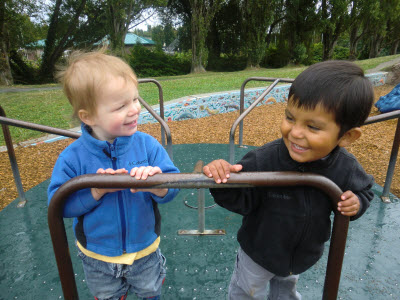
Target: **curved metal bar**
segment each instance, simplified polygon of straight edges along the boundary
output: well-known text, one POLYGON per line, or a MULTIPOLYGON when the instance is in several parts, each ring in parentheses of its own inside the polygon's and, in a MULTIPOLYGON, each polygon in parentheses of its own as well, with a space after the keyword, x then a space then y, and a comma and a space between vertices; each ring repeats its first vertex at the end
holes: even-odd
MULTIPOLYGON (((138 83, 148 83, 150 82, 156 84, 157 88, 158 86, 159 94, 159 102, 160 116, 164 121, 164 103, 162 86, 161 85, 157 80, 149 78, 145 78, 147 79, 138 79, 138 83)), ((161 137, 162 145, 165 146, 165 132, 163 126, 161 126, 161 137)))
POLYGON ((375 123, 392 119, 399 118, 400 116, 400 110, 396 110, 391 112, 385 113, 378 115, 372 116, 368 118, 367 119, 364 123, 363 126, 375 123))
MULTIPOLYGON (((274 81, 253 103, 243 112, 240 113, 240 115, 235 121, 232 126, 230 131, 229 142, 229 161, 232 165, 234 162, 234 156, 235 152, 234 145, 234 137, 236 129, 239 123, 242 123, 243 119, 247 116, 258 103, 262 101, 267 94, 282 80, 278 78, 274 80, 274 81)), ((244 106, 244 92, 241 91, 240 107, 240 111, 242 111, 244 106)), ((270 80, 275 78, 266 78, 266 80, 270 80)))
POLYGON ((166 149, 169 156, 172 161, 173 161, 173 157, 172 140, 171 133, 169 127, 163 118, 162 118, 152 109, 150 105, 148 105, 139 95, 139 98, 138 98, 140 102, 152 115, 160 124, 164 129, 167 136, 167 145, 166 149))
MULTIPOLYGON (((321 189, 330 197, 333 207, 336 207, 342 193, 339 187, 327 178, 319 175, 308 173, 284 172, 261 172, 257 173, 248 173, 232 174, 227 184, 217 184, 211 179, 202 174, 158 174, 149 178, 145 181, 135 179, 125 174, 114 175, 102 174, 94 174, 78 176, 70 180, 61 186, 54 195, 48 209, 48 223, 60 278, 65 299, 78 299, 78 295, 63 219, 63 206, 68 196, 77 190, 94 187, 101 188, 226 188, 264 186, 298 186, 307 185, 321 189)), ((342 215, 334 208, 335 214, 332 231, 323 295, 323 299, 336 299, 339 285, 349 222, 349 218, 342 215)))
MULTIPOLYGON (((278 78, 262 77, 251 77, 249 78, 248 78, 242 83, 240 91, 240 107, 239 111, 240 115, 243 113, 244 109, 244 93, 246 84, 251 81, 274 81, 278 78)), ((243 120, 240 121, 239 130, 239 147, 243 146, 243 120)), ((294 79, 286 78, 281 78, 280 81, 283 82, 291 83, 295 80, 294 79)))

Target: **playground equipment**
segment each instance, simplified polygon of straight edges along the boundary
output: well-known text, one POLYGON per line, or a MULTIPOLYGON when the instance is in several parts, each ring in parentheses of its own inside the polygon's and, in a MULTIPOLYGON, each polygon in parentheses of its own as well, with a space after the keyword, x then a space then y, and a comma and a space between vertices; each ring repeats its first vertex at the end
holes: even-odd
MULTIPOLYGON (((73 270, 69 255, 62 252, 68 250, 68 245, 61 250, 60 258, 58 252, 59 245, 65 245, 66 241, 64 222, 60 216, 63 198, 55 205, 59 208, 49 208, 49 222, 58 267, 61 271, 60 276, 65 299, 78 299, 73 270), (56 229, 52 229, 53 225, 50 225, 54 220, 56 229), (53 234, 54 230, 59 233, 53 234)), ((310 184, 323 189, 327 188, 334 204, 341 192, 339 191, 323 178, 317 178, 310 174, 282 174, 278 173, 270 174, 259 173, 255 174, 243 174, 232 176, 230 180, 232 187, 270 185, 310 184)), ((340 214, 335 214, 335 218, 329 254, 323 295, 323 299, 336 299, 337 296, 348 225, 348 218, 343 219, 340 214)), ((202 188, 217 187, 211 180, 200 174, 174 174, 178 177, 167 177, 173 174, 160 174, 145 182, 148 186, 139 185, 142 187, 163 187, 198 188, 200 196, 202 188)), ((78 133, 6 118, 4 111, 0 108, 0 120, 7 145, 9 156, 17 186, 19 174, 11 139, 7 125, 16 126, 76 138, 81 135, 78 133)), ((111 182, 106 175, 86 175, 67 183, 67 190, 63 189, 64 193, 68 193, 75 189, 90 187, 135 187, 136 183, 126 176, 114 176, 111 182)), ((388 195, 398 151, 400 137, 398 120, 384 191, 383 196, 386 190, 388 195)), ((144 101, 140 99, 145 108, 162 124, 162 131, 163 145, 165 146, 164 133, 167 137, 167 150, 172 158, 172 138, 167 124, 163 121, 163 117, 156 114, 144 101)), ((400 117, 400 112, 397 111, 369 118, 365 125, 400 117)), ((201 217, 199 209, 199 234, 205 231, 203 218, 204 213, 201 217)), ((256 78, 261 81, 272 81, 276 84, 282 80, 270 78, 256 78)), ((22 199, 25 201, 25 196, 21 183, 17 192, 22 191, 23 198, 20 194, 20 204, 22 199)), ((162 86, 156 83, 160 92, 160 106, 162 106, 162 86)), ((256 101, 260 102, 268 93, 263 93, 256 101)), ((243 111, 246 115, 256 104, 243 111)), ((234 125, 240 123, 244 117, 235 121, 234 125)), ((152 80, 142 80, 148 82, 155 82, 152 80)), ((231 133, 235 131, 232 126, 231 133)))
MULTIPOLYGON (((64 202, 70 194, 84 188, 140 188, 221 188, 213 180, 201 174, 182 174, 159 174, 149 178, 145 181, 133 180, 130 176, 120 175, 111 176, 94 174, 78 176, 70 180, 61 186, 54 195, 48 209, 48 221, 64 295, 65 299, 79 299, 74 277, 74 273, 69 253, 69 249, 62 214, 64 202)), ((260 172, 256 173, 250 173, 232 174, 228 186, 233 188, 238 187, 273 186, 291 186, 308 185, 321 189, 331 197, 333 207, 337 207, 342 192, 333 182, 322 176, 313 174, 290 172, 260 172)), ((336 299, 338 290, 349 222, 349 217, 344 216, 335 210, 331 241, 323 294, 322 300, 336 299)))

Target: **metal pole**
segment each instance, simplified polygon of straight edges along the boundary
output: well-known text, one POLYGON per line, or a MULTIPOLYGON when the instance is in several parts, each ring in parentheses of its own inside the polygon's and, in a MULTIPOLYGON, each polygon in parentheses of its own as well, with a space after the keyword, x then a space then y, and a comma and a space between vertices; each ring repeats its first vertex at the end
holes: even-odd
POLYGON ((382 201, 386 203, 391 203, 390 199, 389 194, 392 181, 396 164, 397 157, 400 143, 400 117, 397 122, 397 125, 394 138, 388 167, 384 186, 383 191, 381 197, 382 201))
MULTIPOLYGON (((164 103, 162 86, 161 85, 157 80, 153 79, 140 79, 139 78, 138 83, 146 83, 151 82, 157 85, 159 92, 159 103, 160 115, 161 119, 165 120, 164 115, 164 103)), ((165 148, 166 143, 165 142, 165 138, 166 132, 162 124, 161 125, 161 138, 162 144, 165 148)))
MULTIPOLYGON (((19 201, 17 207, 24 207, 27 201, 23 188, 19 170, 12 141, 11 135, 9 129, 7 125, 2 123, 2 129, 6 145, 9 158, 13 174, 14 179, 19 197, 19 201)), ((0 105, 0 115, 4 117, 6 116, 4 111, 2 107, 0 105)))

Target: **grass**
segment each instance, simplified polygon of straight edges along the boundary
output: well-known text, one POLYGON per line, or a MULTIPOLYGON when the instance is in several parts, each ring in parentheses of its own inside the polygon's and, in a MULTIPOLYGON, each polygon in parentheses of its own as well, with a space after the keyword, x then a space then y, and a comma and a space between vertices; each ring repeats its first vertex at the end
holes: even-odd
MULTIPOLYGON (((48 87, 53 88, 58 85, 52 85, 26 86, 16 85, 11 87, 0 87, 0 91, 7 89, 7 91, 0 93, 0 103, 9 118, 17 119, 58 128, 67 129, 77 126, 77 122, 72 120, 72 109, 61 89, 37 90, 30 90, 28 88, 48 87), (25 91, 20 91, 20 89, 28 89, 25 91)), ((239 90, 242 84, 247 78, 254 77, 294 78, 307 67, 292 66, 279 69, 261 69, 246 70, 235 72, 210 72, 198 74, 191 74, 180 76, 154 78, 161 83, 163 90, 164 101, 167 101, 187 96, 205 93, 228 91, 229 90, 239 90)), ((42 136, 44 133, 11 126, 10 131, 14 143, 20 142, 42 136)), ((151 105, 158 104, 158 89, 154 83, 144 83, 139 86, 140 95, 144 99, 151 105)), ((400 55, 395 55, 360 61, 355 62, 365 70, 371 69, 384 62, 400 57, 400 55)), ((267 83, 252 81, 246 85, 246 88, 265 86, 267 83)), ((0 146, 5 144, 3 134, 0 134, 0 146)))

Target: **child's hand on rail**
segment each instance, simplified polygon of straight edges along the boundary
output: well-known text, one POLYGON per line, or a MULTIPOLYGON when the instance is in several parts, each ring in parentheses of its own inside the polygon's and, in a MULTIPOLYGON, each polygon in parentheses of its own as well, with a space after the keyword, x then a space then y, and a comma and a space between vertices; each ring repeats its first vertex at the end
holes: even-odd
POLYGON ((203 167, 203 172, 206 176, 214 178, 215 182, 218 183, 226 183, 228 178, 230 177, 230 173, 236 173, 241 171, 242 169, 242 165, 236 164, 237 165, 232 165, 226 161, 221 159, 217 160, 215 160, 203 167))
MULTIPOLYGON (((107 193, 114 192, 122 190, 123 189, 107 189, 91 188, 91 191, 92 195, 97 202, 103 196, 107 193)), ((111 175, 118 174, 125 174, 129 172, 125 169, 126 168, 114 170, 110 168, 109 168, 105 170, 101 168, 97 170, 96 174, 113 174, 111 175)))
POLYGON ((341 213, 343 215, 351 217, 357 214, 360 208, 360 202, 358 197, 351 191, 345 191, 341 196, 341 200, 338 204, 338 209, 341 213))
MULTIPOLYGON (((130 176, 134 177, 138 180, 145 180, 149 177, 147 176, 152 176, 156 174, 161 174, 162 170, 158 167, 146 166, 147 167, 143 166, 141 167, 137 167, 133 168, 130 172, 130 176)), ((146 192, 144 191, 149 192, 159 197, 163 197, 167 194, 168 190, 169 189, 131 189, 131 192, 134 193, 141 191, 146 192)))

